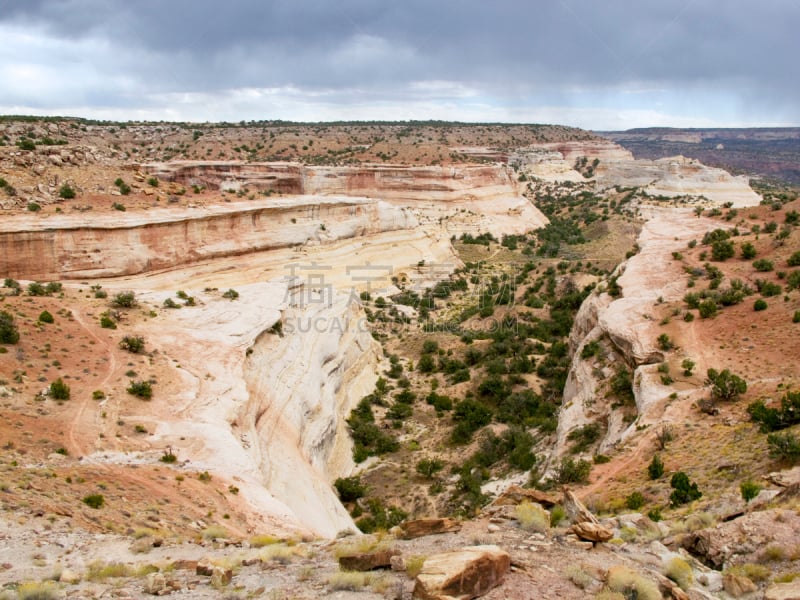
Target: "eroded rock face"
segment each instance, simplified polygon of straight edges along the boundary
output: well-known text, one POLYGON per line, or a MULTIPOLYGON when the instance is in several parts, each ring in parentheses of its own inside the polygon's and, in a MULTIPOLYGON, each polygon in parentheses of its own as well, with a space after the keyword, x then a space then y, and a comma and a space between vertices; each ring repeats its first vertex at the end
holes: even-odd
POLYGON ((423 536, 453 532, 459 531, 462 526, 460 522, 454 519, 448 518, 426 518, 403 522, 400 527, 403 539, 412 539, 423 536))
POLYGON ((788 583, 780 583, 772 584, 766 591, 764 596, 765 600, 800 600, 800 581, 795 581, 788 583))
POLYGON ((413 597, 422 600, 469 600, 482 596, 501 583, 510 566, 510 555, 499 547, 492 545, 470 547, 455 551, 432 555, 426 559, 422 569, 416 580, 413 597))

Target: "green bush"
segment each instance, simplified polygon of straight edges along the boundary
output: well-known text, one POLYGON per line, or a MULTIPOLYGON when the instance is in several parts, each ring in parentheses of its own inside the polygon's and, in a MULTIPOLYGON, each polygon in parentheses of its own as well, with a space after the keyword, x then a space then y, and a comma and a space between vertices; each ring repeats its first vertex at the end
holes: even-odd
POLYGON ((15 324, 13 315, 5 311, 0 311, 0 343, 5 344, 16 344, 19 340, 19 331, 15 324))
POLYGON ((707 370, 707 376, 706 385, 711 385, 712 400, 734 401, 747 391, 747 385, 746 381, 737 375, 726 369, 720 372, 712 368, 707 370))
POLYGON ((159 183, 159 180, 155 177, 151 177, 147 179, 148 186, 149 185, 153 187, 158 187, 159 183))
POLYGON ((660 478, 664 472, 664 464, 659 454, 655 454, 652 459, 648 466, 648 475, 651 480, 655 480, 660 478))
POLYGON ((131 308, 137 306, 137 301, 135 297, 135 293, 132 291, 125 291, 116 294, 113 298, 111 302, 113 306, 124 308, 131 308))
POLYGON ((125 335, 119 343, 119 347, 122 349, 135 354, 142 353, 145 347, 145 342, 143 337, 139 336, 125 335))
POLYGON ((238 298, 239 297, 239 293, 235 290, 231 288, 226 291, 222 294, 222 297, 227 299, 234 300, 238 298))
POLYGON ((710 318, 716 315, 718 311, 718 307, 715 301, 710 299, 702 301, 698 306, 699 313, 702 318, 710 318))
POLYGON ((76 194, 75 190, 68 184, 65 183, 60 187, 59 192, 59 197, 63 199, 71 199, 75 198, 76 194))
POLYGON ((796 251, 788 258, 787 262, 789 266, 800 266, 800 251, 796 251))
POLYGON ((639 510, 645 503, 645 498, 639 491, 635 491, 626 498, 625 504, 628 509, 633 510, 639 510))
POLYGON ((747 504, 753 499, 759 494, 761 490, 761 486, 751 480, 747 480, 740 484, 740 490, 742 497, 747 504))
POLYGON ((417 473, 429 479, 433 478, 433 475, 444 468, 444 462, 437 459, 423 459, 417 462, 416 469, 417 473))
POLYGON ((130 394, 140 398, 149 400, 152 396, 152 384, 148 381, 131 381, 129 385, 125 390, 130 394))
POLYGON ((724 261, 734 256, 735 253, 733 241, 720 240, 712 243, 712 260, 717 261, 724 261))
POLYGON ((38 318, 39 322, 51 324, 54 323, 54 318, 51 313, 50 314, 47 310, 41 312, 38 318))
POLYGON ((758 400, 750 404, 747 409, 753 421, 760 424, 760 430, 765 433, 777 430, 784 429, 796 424, 800 423, 800 391, 796 392, 788 392, 782 397, 780 408, 766 407, 764 400, 758 400))
POLYGON ((123 204, 116 202, 115 201, 112 205, 112 209, 122 212, 126 212, 126 208, 123 204))
POLYGON ((571 483, 587 483, 590 474, 592 465, 589 461, 583 460, 576 461, 571 457, 563 458, 556 470, 556 480, 560 483, 564 484, 571 483))
POLYGON ((567 439, 573 443, 569 451, 575 454, 580 453, 585 451, 593 444, 600 439, 602 432, 598 423, 592 423, 575 428, 568 434, 567 439))
POLYGON ((86 495, 83 499, 82 498, 83 503, 92 508, 97 509, 101 508, 104 504, 104 499, 103 495, 99 494, 86 495))
POLYGON ((54 381, 50 384, 49 391, 51 397, 56 400, 68 400, 70 397, 70 388, 60 377, 54 381))
POLYGON ((748 260, 755 258, 757 253, 755 248, 752 243, 746 242, 741 245, 741 255, 743 259, 748 260))
POLYGON ((754 311, 761 311, 765 310, 769 307, 768 306, 766 301, 762 299, 757 299, 754 304, 754 311))
POLYGON ((36 145, 34 141, 28 138, 24 138, 16 141, 16 146, 20 149, 26 151, 32 151, 36 149, 36 145))
POLYGON ((769 434, 767 439, 770 457, 781 460, 787 461, 793 464, 800 461, 800 440, 793 434, 789 432, 777 433, 769 434))
POLYGON ((116 329, 117 327, 116 323, 109 314, 108 312, 103 312, 100 317, 100 327, 108 329, 116 329))
POLYGON ((679 471, 672 476, 670 484, 673 490, 670 496, 671 505, 674 507, 699 499, 702 495, 698 488, 697 484, 690 481, 689 477, 684 473, 679 471))
POLYGON ((668 351, 674 348, 674 344, 666 333, 663 333, 658 336, 657 340, 659 348, 663 351, 668 351))
POLYGON ((35 202, 29 202, 27 205, 27 210, 31 212, 37 212, 41 210, 41 205, 35 202))
POLYGON ((361 482, 360 477, 356 476, 344 478, 339 478, 333 483, 341 502, 352 502, 364 496, 368 490, 367 486, 361 482))
POLYGON ((774 266, 772 262, 766 259, 759 259, 753 262, 753 266, 757 271, 762 272, 768 272, 773 270, 774 266))

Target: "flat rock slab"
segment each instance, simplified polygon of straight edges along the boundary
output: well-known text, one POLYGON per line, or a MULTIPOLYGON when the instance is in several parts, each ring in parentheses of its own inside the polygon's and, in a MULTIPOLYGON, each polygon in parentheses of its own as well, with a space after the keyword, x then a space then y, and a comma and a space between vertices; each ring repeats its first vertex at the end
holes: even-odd
POLYGON ((428 535, 436 534, 440 534, 460 531, 462 525, 459 521, 448 518, 430 518, 426 519, 421 519, 405 522, 400 525, 401 533, 403 539, 412 539, 428 535))
POLYGON ((800 600, 800 581, 795 580, 789 583, 779 583, 771 585, 766 591, 764 596, 765 600, 800 600))
POLYGON ((539 490, 523 488, 517 485, 512 485, 501 494, 492 504, 492 506, 518 505, 526 501, 539 504, 546 508, 551 508, 557 504, 557 499, 539 490))
POLYGON ((597 523, 585 522, 574 523, 571 529, 572 532, 581 539, 592 542, 605 542, 609 540, 613 537, 613 531, 597 523))
POLYGON ((341 568, 345 570, 356 571, 370 571, 375 569, 388 568, 392 567, 392 558, 401 554, 397 549, 386 549, 373 552, 362 553, 339 557, 338 561, 341 568))
POLYGON ((496 545, 484 545, 464 548, 459 550, 432 555, 426 559, 416 581, 412 598, 422 600, 469 600, 482 596, 501 583, 510 566, 510 555, 496 545))

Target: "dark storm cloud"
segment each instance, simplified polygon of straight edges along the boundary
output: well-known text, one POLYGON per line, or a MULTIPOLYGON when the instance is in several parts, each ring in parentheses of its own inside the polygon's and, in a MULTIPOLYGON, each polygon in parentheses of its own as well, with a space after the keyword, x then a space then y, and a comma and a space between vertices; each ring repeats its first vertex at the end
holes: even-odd
MULTIPOLYGON (((798 47, 795 34, 800 23, 800 4, 795 0, 715 2, 711 0, 642 1, 557 0, 552 2, 463 0, 385 2, 381 0, 210 1, 206 0, 36 0, 0 2, 0 26, 69 44, 96 42, 104 50, 82 58, 99 76, 124 73, 138 93, 210 93, 239 88, 293 88, 339 94, 349 90, 390 99, 406 93, 414 82, 445 81, 511 101, 527 96, 571 103, 577 90, 600 95, 651 89, 689 90, 727 95, 743 106, 776 107, 795 122, 800 112, 794 99, 800 88, 796 59, 798 47)), ((111 84, 106 91, 109 104, 136 103, 133 92, 111 84)), ((25 90, 16 90, 15 98, 25 99, 25 90)), ((66 57, 51 56, 54 65, 66 57)))

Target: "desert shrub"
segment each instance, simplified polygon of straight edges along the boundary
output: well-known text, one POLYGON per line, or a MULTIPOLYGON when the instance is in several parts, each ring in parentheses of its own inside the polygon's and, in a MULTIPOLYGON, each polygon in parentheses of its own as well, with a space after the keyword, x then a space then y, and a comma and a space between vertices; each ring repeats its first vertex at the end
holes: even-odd
POLYGON ((151 177, 147 179, 148 186, 149 185, 153 187, 158 187, 159 183, 159 180, 155 177, 151 177))
POLYGON ((627 567, 619 567, 612 570, 609 574, 607 583, 610 591, 621 593, 626 599, 635 598, 638 600, 660 600, 662 596, 656 584, 650 580, 643 577, 627 567))
POLYGON ((68 400, 70 397, 70 387, 60 377, 54 381, 50 384, 49 391, 51 397, 56 400, 68 400))
POLYGON ((713 400, 734 401, 747 391, 747 385, 746 381, 726 368, 721 372, 710 367, 707 372, 706 385, 711 385, 711 395, 713 400))
POLYGON ((148 400, 152 398, 152 384, 148 381, 131 381, 129 385, 126 389, 128 393, 137 397, 148 400))
POLYGON ((647 474, 650 479, 657 479, 661 477, 664 473, 664 463, 661 459, 661 456, 657 454, 654 454, 652 459, 647 467, 647 474))
POLYGON ((576 461, 571 457, 564 457, 556 470, 556 480, 560 483, 583 483, 587 482, 590 474, 592 465, 589 461, 583 460, 576 461))
POLYGON ((19 340, 19 332, 17 327, 14 322, 14 318, 11 313, 4 311, 0 311, 0 343, 5 344, 16 344, 19 340))
POLYGON ((757 299, 754 304, 754 311, 759 312, 767 309, 768 305, 766 301, 762 299, 757 299))
POLYGON ((417 364, 417 368, 420 372, 425 373, 431 373, 435 371, 436 367, 436 362, 431 354, 423 354, 420 358, 417 364))
POLYGON ((444 468, 444 462, 437 459, 423 459, 417 462, 416 469, 417 473, 429 479, 433 477, 433 475, 444 468))
POLYGON ((770 577, 772 573, 770 569, 763 565, 751 563, 745 563, 743 564, 733 566, 726 570, 726 572, 739 576, 746 577, 756 583, 765 581, 770 577))
POLYGON ((634 491, 626 498, 625 503, 626 507, 631 510, 639 510, 645 503, 645 499, 643 495, 638 491, 634 491))
POLYGON ((360 477, 356 476, 350 476, 352 477, 339 478, 333 483, 341 502, 352 502, 364 496, 368 490, 367 486, 361 482, 360 477))
POLYGON ((175 309, 180 309, 181 305, 176 302, 171 298, 166 298, 163 303, 164 308, 175 309))
POLYGON ((800 251, 795 251, 787 260, 788 267, 789 266, 800 266, 800 251))
POLYGON ((116 329, 117 327, 115 320, 112 318, 108 312, 103 312, 100 317, 100 327, 108 329, 116 329))
POLYGON ((598 423, 590 423, 572 430, 567 436, 568 440, 574 442, 569 450, 573 453, 579 453, 583 452, 600 439, 602 432, 598 423))
POLYGON ((657 341, 659 348, 663 351, 667 351, 671 350, 674 346, 674 344, 666 333, 663 333, 658 336, 657 341))
POLYGON ((800 422, 800 391, 796 392, 788 392, 782 397, 781 401, 780 408, 767 407, 763 400, 758 400, 750 404, 747 410, 753 421, 759 423, 761 431, 765 433, 786 428, 796 424, 800 422))
POLYGON ((567 518, 566 510, 562 505, 556 504, 551 508, 550 513, 550 527, 556 527, 563 521, 567 518))
POLYGON ((747 503, 753 499, 759 494, 761 490, 761 486, 751 480, 747 480, 740 484, 740 490, 743 500, 747 503))
POLYGON ((171 448, 167 448, 169 449, 163 451, 162 455, 159 459, 160 461, 169 464, 174 464, 177 460, 177 456, 173 452, 171 448))
POLYGON ((101 494, 93 494, 85 496, 82 500, 83 503, 92 508, 97 509, 101 508, 104 504, 104 496, 101 494))
POLYGON ((682 590, 688 590, 694 582, 693 572, 691 566, 681 557, 675 556, 667 561, 664 568, 664 575, 677 584, 682 590))
POLYGON ((76 194, 75 190, 68 184, 65 183, 60 187, 59 192, 59 197, 63 199, 71 199, 75 198, 76 194))
POLYGON ((37 212, 41 210, 41 205, 35 202, 29 202, 27 205, 27 210, 33 212, 37 212))
POLYGON ((517 506, 515 511, 516 517, 522 528, 528 531, 532 531, 541 532, 545 531, 549 528, 550 520, 548 513, 542 506, 537 503, 533 503, 525 501, 517 506))
POLYGON ((45 310, 41 312, 38 318, 39 322, 51 324, 54 323, 54 318, 51 313, 45 310))
POLYGON ((456 424, 451 435, 451 440, 455 443, 463 444, 469 441, 472 437, 473 433, 490 422, 492 418, 492 411, 480 402, 467 398, 455 404, 453 411, 453 419, 456 424))
POLYGON ((733 257, 735 253, 733 241, 724 240, 720 240, 712 243, 712 260, 717 261, 723 261, 733 257))
POLYGON ((757 253, 755 248, 752 243, 746 242, 741 245, 740 249, 742 258, 746 260, 753 259, 757 253))
POLYGON ((783 433, 773 433, 768 435, 767 440, 769 448, 769 453, 772 458, 786 461, 793 464, 800 461, 800 440, 793 434, 789 432, 783 433))
POLYGON ((689 478, 685 473, 679 471, 673 475, 670 484, 673 490, 670 496, 671 505, 675 507, 698 499, 702 496, 702 492, 700 492, 696 483, 692 483, 689 478))
POLYGON ((238 298, 239 294, 236 290, 231 288, 226 291, 222 294, 222 297, 227 299, 234 300, 238 298))
POLYGON ((694 361, 689 358, 686 358, 682 361, 681 366, 684 370, 683 372, 684 376, 688 377, 692 375, 693 370, 696 365, 694 361))
POLYGON ((119 343, 119 347, 122 349, 135 354, 142 353, 145 347, 145 342, 143 337, 139 336, 125 335, 119 343))
POLYGON ((710 318, 716 315, 718 311, 718 307, 716 302, 710 298, 699 303, 697 307, 699 311, 701 318, 710 318))
POLYGON ((131 308, 137 306, 137 301, 135 297, 135 293, 132 291, 125 291, 116 294, 113 298, 111 302, 113 306, 123 308, 131 308))
POLYGON ((766 259, 758 259, 753 262, 753 266, 757 271, 762 272, 768 272, 773 270, 774 266, 772 262, 766 259))
POLYGON ((368 586, 375 577, 372 573, 364 572, 339 571, 330 576, 328 580, 328 584, 331 589, 335 591, 346 591, 357 592, 368 586))
POLYGON ((41 582, 25 582, 20 584, 17 588, 15 596, 7 596, 4 594, 0 594, 0 598, 4 600, 12 598, 16 598, 16 600, 56 600, 62 596, 57 584, 52 581, 43 581, 41 582))

